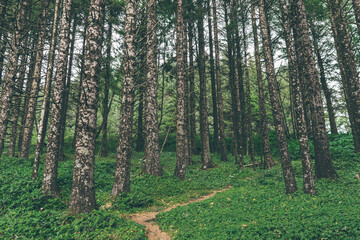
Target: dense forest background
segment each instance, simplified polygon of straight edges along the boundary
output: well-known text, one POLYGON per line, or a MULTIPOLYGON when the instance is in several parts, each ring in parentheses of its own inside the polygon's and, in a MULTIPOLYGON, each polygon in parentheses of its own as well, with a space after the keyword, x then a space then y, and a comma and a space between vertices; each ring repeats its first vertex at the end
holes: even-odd
MULTIPOLYGON (((145 239, 145 231, 138 226, 114 215, 113 211, 123 214, 133 213, 171 201, 182 202, 231 185, 230 194, 236 195, 234 191, 245 191, 250 195, 264 194, 255 185, 276 186, 282 197, 298 198, 293 206, 298 207, 303 199, 325 199, 326 186, 332 184, 331 193, 341 190, 349 203, 346 207, 356 206, 358 190, 349 192, 357 183, 349 175, 358 180, 360 141, 360 82, 359 78, 360 0, 206 0, 159 0, 138 1, 134 0, 0 0, 0 150, 2 197, 0 212, 0 226, 11 226, 0 230, 0 237, 13 238, 19 234, 25 239, 40 233, 50 239, 52 230, 41 230, 33 214, 41 208, 38 218, 45 222, 52 221, 60 228, 56 237, 105 238, 104 231, 112 239, 145 239), (32 219, 34 227, 29 226, 20 219, 32 219), (89 222, 94 217, 99 220, 99 228, 89 222), (12 208, 18 214, 11 223, 12 208), (43 209, 51 211, 50 215, 41 216, 43 209), (24 217, 27 212, 34 217, 24 217), (250 183, 246 179, 257 179, 250 183)), ((270 228, 247 232, 249 224, 236 219, 233 224, 242 226, 243 233, 237 231, 220 236, 233 237, 242 234, 257 238, 276 237, 292 238, 288 228, 280 230, 270 228)), ((175 211, 159 214, 158 222, 162 228, 182 239, 201 238, 196 229, 176 231, 171 220, 175 211), (181 235, 190 230, 194 235, 181 235)), ((313 237, 359 237, 359 228, 343 231, 354 216, 350 214, 339 230, 337 226, 326 232, 304 235, 305 239, 313 237)), ((329 222, 322 222, 313 229, 320 229, 329 222)), ((262 196, 265 203, 274 197, 262 196)), ((334 207, 325 204, 324 212, 334 207)), ((296 225, 296 233, 304 231, 296 225)), ((298 215, 291 220, 301 221, 298 215)), ((360 221, 357 216, 352 224, 360 221)), ((255 215, 260 222, 263 217, 255 215)))

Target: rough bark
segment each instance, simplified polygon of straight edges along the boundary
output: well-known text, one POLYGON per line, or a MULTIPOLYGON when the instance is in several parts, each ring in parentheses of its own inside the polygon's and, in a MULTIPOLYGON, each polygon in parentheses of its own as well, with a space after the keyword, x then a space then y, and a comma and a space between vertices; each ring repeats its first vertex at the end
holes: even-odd
MULTIPOLYGON (((14 29, 12 34, 11 47, 9 51, 5 77, 1 83, 1 90, 0 107, 0 146, 3 146, 4 141, 5 137, 11 103, 14 94, 15 84, 15 80, 18 67, 18 59, 20 51, 20 44, 22 39, 24 27, 25 15, 26 9, 28 5, 28 1, 26 0, 19 1, 18 11, 16 17, 16 26, 14 29)), ((0 149, 0 158, 2 153, 2 149, 0 149)))
POLYGON ((33 131, 34 121, 36 112, 39 89, 40 85, 41 75, 41 70, 43 57, 43 53, 45 41, 46 24, 48 12, 49 0, 43 0, 41 3, 42 7, 42 11, 39 24, 39 29, 41 29, 38 36, 36 47, 36 52, 34 70, 33 74, 31 77, 32 84, 31 89, 30 96, 27 109, 27 113, 25 118, 25 122, 22 143, 20 149, 20 157, 28 159, 29 155, 29 150, 31 142, 33 131))
POLYGON ((331 134, 338 134, 337 125, 336 126, 335 115, 334 110, 332 102, 332 95, 327 83, 325 75, 325 71, 323 59, 321 55, 320 48, 318 42, 318 38, 315 28, 314 30, 314 26, 310 25, 313 38, 314 50, 317 57, 317 61, 319 69, 321 86, 322 89, 325 97, 327 108, 327 109, 329 116, 329 120, 331 132, 331 134))
POLYGON ((212 17, 210 5, 210 0, 208 0, 208 23, 209 43, 210 65, 211 87, 212 107, 213 111, 212 113, 213 117, 214 139, 213 145, 214 143, 213 150, 215 152, 217 152, 219 147, 218 145, 219 133, 218 110, 217 101, 216 81, 215 70, 214 53, 214 49, 212 27, 212 17))
POLYGON ((96 131, 97 109, 98 96, 99 78, 99 72, 101 71, 102 43, 103 21, 105 0, 91 0, 89 14, 89 30, 87 34, 87 41, 85 55, 84 57, 85 61, 84 70, 85 76, 82 87, 83 89, 80 100, 80 106, 78 128, 79 126, 76 146, 72 190, 70 200, 69 209, 77 213, 90 212, 96 208, 94 175, 95 155, 95 139, 96 131))
POLYGON ((132 148, 131 144, 132 140, 134 93, 135 81, 135 70, 134 66, 136 54, 135 47, 136 24, 137 4, 135 0, 126 0, 125 36, 124 63, 124 77, 122 89, 122 97, 120 114, 119 137, 116 160, 116 167, 113 187, 112 188, 112 196, 117 196, 124 192, 130 192, 130 161, 132 148))
POLYGON ((309 140, 306 127, 305 117, 302 98, 300 87, 299 77, 297 68, 295 48, 291 31, 291 26, 290 17, 288 9, 288 5, 285 0, 279 0, 285 38, 287 55, 288 59, 289 74, 292 91, 294 95, 295 112, 298 129, 300 146, 300 151, 302 160, 303 178, 303 188, 304 192, 310 194, 314 195, 316 193, 314 180, 314 176, 312 168, 311 158, 309 144, 309 140))
POLYGON ((64 0, 62 8, 63 11, 61 19, 61 24, 59 46, 56 75, 54 81, 54 85, 52 101, 50 125, 49 129, 47 149, 45 164, 44 175, 42 183, 42 193, 45 195, 58 195, 57 178, 58 158, 58 154, 60 138, 60 122, 62 110, 62 102, 64 95, 64 79, 66 75, 67 63, 68 57, 70 22, 70 13, 72 0, 64 0))
POLYGON ((232 113, 231 111, 232 121, 233 135, 232 139, 233 149, 233 153, 235 157, 235 163, 241 168, 243 164, 243 160, 242 151, 237 151, 241 147, 240 140, 240 119, 239 121, 240 113, 239 86, 239 82, 236 78, 235 53, 234 34, 234 28, 233 30, 234 25, 231 19, 234 19, 230 16, 230 24, 229 21, 229 16, 232 12, 229 13, 228 7, 232 5, 232 1, 227 1, 224 6, 225 12, 226 35, 228 44, 227 45, 227 50, 229 70, 229 79, 231 91, 231 99, 232 113))
POLYGON ((182 180, 185 180, 186 174, 186 160, 185 151, 186 145, 185 139, 186 137, 185 122, 185 73, 184 64, 183 41, 184 28, 183 13, 183 0, 177 0, 177 9, 176 42, 176 66, 177 74, 176 85, 177 91, 176 114, 176 165, 174 175, 175 176, 182 180))
POLYGON ((100 156, 105 157, 106 157, 108 153, 107 150, 107 144, 108 122, 108 117, 110 109, 109 108, 109 90, 111 75, 111 62, 112 32, 113 29, 111 20, 110 22, 109 20, 106 39, 106 52, 105 73, 104 94, 102 103, 103 109, 102 116, 103 118, 102 135, 100 151, 100 156))
POLYGON ((194 56, 195 56, 194 52, 193 39, 194 35, 193 28, 193 23, 189 21, 188 28, 189 52, 189 69, 188 73, 189 79, 189 101, 190 113, 189 111, 190 117, 190 127, 191 135, 190 139, 191 145, 191 153, 194 154, 198 154, 196 142, 196 117, 195 113, 196 109, 196 104, 195 83, 195 79, 194 60, 194 56))
POLYGON ((295 192, 297 188, 292 166, 291 161, 288 150, 288 146, 284 127, 282 123, 282 117, 280 105, 280 94, 277 89, 277 85, 275 73, 274 64, 271 46, 271 41, 268 29, 268 25, 265 12, 264 5, 264 0, 259 0, 258 6, 259 10, 260 26, 264 51, 268 83, 270 98, 271 102, 274 121, 278 144, 280 152, 280 157, 282 165, 283 174, 285 183, 286 193, 290 194, 295 192))
POLYGON ((200 133, 202 153, 201 155, 202 159, 202 168, 205 169, 212 168, 213 164, 211 161, 210 155, 209 132, 208 118, 207 105, 207 97, 206 95, 207 91, 206 86, 205 63, 205 43, 204 34, 203 17, 204 17, 202 12, 204 11, 203 7, 203 0, 198 0, 197 2, 199 9, 198 17, 197 21, 198 29, 198 38, 199 50, 198 61, 200 89, 199 106, 200 104, 200 133))
POLYGON ((223 99, 222 92, 222 88, 221 73, 219 44, 218 33, 217 15, 216 2, 217 1, 213 0, 212 1, 213 24, 214 36, 215 58, 216 81, 217 91, 217 100, 219 129, 220 150, 221 154, 221 160, 223 161, 227 161, 226 142, 225 136, 224 117, 223 99))
POLYGON ((331 20, 333 23, 333 32, 337 31, 334 35, 335 43, 339 65, 341 65, 340 69, 343 73, 342 74, 344 77, 342 82, 344 87, 345 95, 347 95, 348 101, 347 108, 349 115, 352 115, 351 127, 352 131, 354 144, 355 152, 360 152, 360 82, 357 69, 357 65, 351 41, 351 34, 349 29, 349 25, 344 10, 343 6, 343 2, 338 0, 327 0, 331 20))
POLYGON ((7 6, 8 0, 4 0, 1 2, 0 11, 0 21, 1 19, 0 28, 0 41, 1 45, 0 50, 0 85, 2 80, 2 75, 4 67, 5 53, 7 46, 7 40, 6 42, 7 37, 7 33, 4 31, 3 30, 6 21, 5 20, 7 10, 7 6))
POLYGON ((265 98, 264 91, 264 84, 263 80, 261 63, 260 58, 260 53, 258 35, 258 27, 256 21, 255 4, 255 0, 252 0, 251 9, 252 21, 252 25, 254 40, 254 44, 255 58, 257 78, 258 88, 258 99, 259 105, 260 123, 261 141, 263 146, 264 156, 264 168, 269 169, 276 164, 275 163, 272 158, 270 145, 269 138, 269 133, 267 121, 266 108, 265 98))
POLYGON ((41 109, 39 125, 38 126, 38 132, 36 148, 35 153, 35 157, 33 166, 32 179, 35 180, 38 176, 38 172, 40 157, 45 138, 48 119, 49 113, 50 99, 52 80, 54 61, 55 56, 56 40, 57 25, 59 10, 59 1, 61 0, 56 0, 55 4, 54 15, 51 38, 47 69, 45 81, 44 96, 41 109))
POLYGON ((145 104, 145 129, 146 135, 144 153, 145 169, 147 173, 152 175, 161 176, 163 172, 160 160, 159 137, 157 94, 158 75, 157 56, 157 42, 156 35, 157 15, 156 10, 157 4, 156 0, 148 0, 147 5, 147 39, 146 44, 147 48, 146 57, 147 74, 146 79, 146 88, 145 95, 146 99, 145 104))
POLYGON ((315 163, 316 178, 334 178, 338 177, 331 160, 328 139, 325 127, 325 121, 319 80, 315 65, 315 61, 313 55, 310 37, 310 32, 307 21, 304 3, 302 0, 290 0, 292 18, 295 24, 293 24, 293 31, 297 33, 297 38, 295 38, 296 44, 295 44, 298 63, 298 68, 303 70, 304 77, 307 82, 307 88, 309 91, 311 119, 314 141, 315 163))

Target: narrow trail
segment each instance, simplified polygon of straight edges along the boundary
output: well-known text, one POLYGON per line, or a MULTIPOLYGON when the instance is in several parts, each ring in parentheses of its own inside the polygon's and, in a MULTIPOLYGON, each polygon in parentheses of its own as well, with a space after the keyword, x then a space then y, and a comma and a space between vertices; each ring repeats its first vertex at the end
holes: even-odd
POLYGON ((192 203, 197 202, 203 201, 214 196, 217 193, 225 191, 231 188, 231 186, 218 190, 214 191, 213 192, 209 194, 187 202, 186 203, 176 204, 172 205, 165 209, 160 211, 148 212, 140 213, 136 214, 132 214, 129 216, 131 220, 135 222, 145 226, 149 240, 171 240, 171 239, 170 235, 165 232, 160 230, 158 225, 155 222, 156 215, 160 213, 169 211, 179 206, 185 206, 192 203))

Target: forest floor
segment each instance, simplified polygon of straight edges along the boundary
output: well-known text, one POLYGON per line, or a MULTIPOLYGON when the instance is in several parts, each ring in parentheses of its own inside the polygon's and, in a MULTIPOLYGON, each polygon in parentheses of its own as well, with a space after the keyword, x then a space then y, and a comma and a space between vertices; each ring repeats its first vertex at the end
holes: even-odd
MULTIPOLYGON (((354 176, 360 173, 360 155, 353 153, 352 137, 348 135, 330 136, 331 155, 340 178, 335 180, 321 179, 316 180, 317 193, 314 197, 302 193, 302 171, 298 145, 295 140, 288 143, 299 190, 293 195, 286 195, 280 163, 270 170, 246 168, 239 171, 235 166, 233 157, 229 156, 229 162, 220 162, 218 154, 211 154, 216 167, 205 171, 201 167, 200 156, 193 156, 194 165, 188 166, 186 181, 181 181, 173 176, 176 157, 175 152, 164 152, 161 157, 164 173, 162 177, 144 175, 142 171, 143 153, 133 152, 131 174, 131 193, 120 197, 105 208, 101 208, 88 214, 74 215, 67 210, 71 188, 74 155, 72 150, 66 149, 66 161, 59 164, 58 182, 61 198, 46 198, 41 193, 41 175, 36 182, 31 181, 32 159, 9 158, 5 156, 0 159, 0 239, 148 239, 152 232, 146 229, 148 223, 159 225, 159 231, 165 232, 173 239, 332 239, 360 239, 360 180, 354 176), (214 195, 215 191, 220 191, 224 189, 228 190, 214 195), (147 216, 141 223, 141 216, 147 216), (145 222, 149 218, 154 220, 145 222)), ((115 164, 115 157, 116 141, 110 143, 110 149, 114 149, 107 158, 96 157, 95 176, 96 198, 99 206, 109 204, 115 164)), ((273 147, 275 160, 277 155, 276 148, 273 147)), ((43 158, 40 171, 43 171, 43 158)), ((245 157, 246 164, 251 161, 245 157)))

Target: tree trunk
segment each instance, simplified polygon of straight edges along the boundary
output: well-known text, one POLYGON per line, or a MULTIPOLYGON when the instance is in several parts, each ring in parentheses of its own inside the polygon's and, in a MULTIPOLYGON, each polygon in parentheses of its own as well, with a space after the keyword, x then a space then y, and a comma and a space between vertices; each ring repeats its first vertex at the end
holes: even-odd
POLYGON ((108 24, 108 27, 106 41, 106 55, 105 72, 105 76, 104 95, 102 104, 103 106, 102 118, 103 117, 102 135, 100 152, 100 156, 105 157, 106 157, 108 153, 107 150, 107 144, 108 122, 108 117, 110 109, 109 108, 109 90, 111 75, 111 59, 112 31, 113 29, 111 19, 108 24))
POLYGON ((213 39, 212 32, 212 18, 210 4, 210 0, 208 0, 208 29, 209 35, 210 65, 211 86, 212 102, 213 116, 214 140, 213 145, 214 143, 213 150, 215 152, 217 152, 219 147, 218 145, 219 133, 218 113, 217 100, 217 96, 215 72, 214 53, 213 39))
POLYGON ((97 109, 99 78, 99 72, 101 71, 102 45, 102 35, 104 20, 104 14, 105 0, 91 0, 89 14, 89 30, 87 34, 87 41, 85 54, 84 58, 85 62, 84 69, 85 76, 83 82, 83 89, 80 100, 80 106, 78 128, 78 135, 76 145, 75 159, 73 179, 72 190, 70 198, 69 209, 77 213, 90 212, 96 208, 94 175, 95 155, 95 139, 96 131, 97 109))
POLYGON ((229 22, 229 16, 231 13, 229 15, 228 11, 228 7, 232 5, 232 1, 226 1, 224 5, 225 15, 226 34, 227 38, 228 46, 228 55, 229 75, 229 79, 231 90, 232 120, 233 136, 232 140, 233 144, 233 153, 235 156, 235 163, 241 168, 243 164, 243 160, 242 151, 238 151, 238 148, 241 146, 240 141, 240 122, 239 118, 240 114, 239 85, 236 77, 236 72, 235 59, 234 54, 235 56, 234 35, 234 28, 233 30, 234 25, 231 19, 234 19, 230 16, 230 25, 229 22))
MULTIPOLYGON (((20 44, 24 34, 24 24, 26 12, 28 5, 28 1, 26 0, 19 1, 18 11, 16 17, 16 27, 13 31, 12 36, 11 47, 9 51, 5 78, 3 80, 1 83, 1 90, 0 107, 0 146, 3 146, 5 138, 8 120, 8 117, 12 99, 14 94, 15 85, 15 81, 18 65, 18 59, 20 51, 20 44)), ((0 148, 0 158, 2 153, 2 148, 0 148)))
POLYGON ((38 96, 40 84, 41 74, 41 70, 43 57, 43 53, 45 41, 45 36, 46 24, 48 12, 49 0, 44 0, 41 2, 42 8, 42 13, 40 19, 39 25, 40 33, 39 31, 36 47, 36 52, 34 70, 33 74, 31 77, 32 84, 31 89, 30 96, 27 109, 27 113, 25 118, 25 122, 22 142, 20 150, 20 157, 28 159, 29 155, 29 150, 31 142, 33 131, 34 121, 36 112, 38 96))
POLYGON ((311 118, 314 140, 315 162, 316 178, 334 178, 338 177, 331 160, 328 139, 325 127, 324 111, 322 104, 322 100, 319 81, 315 66, 315 62, 312 50, 309 27, 307 22, 305 6, 303 0, 291 0, 292 18, 295 24, 293 24, 293 31, 297 33, 297 38, 294 40, 298 42, 295 44, 298 63, 298 67, 303 70, 303 74, 307 81, 307 89, 309 90, 311 118))
POLYGON ((162 176, 163 172, 160 161, 158 116, 157 107, 158 107, 157 100, 158 69, 157 62, 157 41, 156 36, 157 15, 156 10, 157 4, 156 0, 148 0, 147 5, 147 39, 146 44, 147 48, 146 57, 147 74, 146 79, 146 88, 145 95, 146 99, 145 104, 145 126, 146 136, 144 152, 145 169, 148 174, 158 176, 162 176))
POLYGON ((286 193, 290 194, 295 192, 297 188, 292 166, 291 161, 288 150, 288 146, 284 127, 282 123, 282 117, 280 105, 280 94, 277 90, 277 84, 276 79, 272 52, 271 45, 271 41, 268 29, 268 24, 264 7, 264 0, 259 0, 258 6, 259 8, 260 28, 261 32, 265 58, 268 83, 270 97, 275 127, 280 154, 281 161, 284 178, 285 183, 286 193))
POLYGON ((360 152, 360 84, 355 57, 351 41, 351 37, 347 20, 342 4, 344 2, 337 0, 328 0, 328 5, 330 17, 334 28, 333 32, 337 32, 334 34, 335 44, 339 65, 343 66, 339 69, 342 69, 344 78, 342 83, 345 91, 345 93, 348 97, 348 102, 347 107, 349 114, 353 116, 353 120, 351 126, 353 137, 355 152, 360 152))
POLYGON ((256 68, 258 88, 258 96, 260 120, 260 125, 261 139, 264 151, 264 168, 269 169, 276 164, 275 163, 272 158, 269 139, 269 133, 267 121, 266 108, 264 89, 264 84, 262 74, 259 45, 258 34, 258 29, 256 21, 255 6, 255 0, 252 0, 251 6, 252 24, 253 33, 254 39, 254 44, 255 56, 256 68))
MULTIPOLYGON (((199 100, 200 110, 200 133, 202 152, 202 164, 203 164, 202 168, 205 169, 212 168, 213 164, 211 161, 210 156, 209 133, 208 117, 207 108, 207 98, 206 94, 207 92, 206 85, 205 62, 205 41, 204 37, 203 14, 200 12, 198 15, 197 23, 198 27, 198 38, 199 50, 198 61, 200 89, 200 96, 199 100)), ((200 10, 198 11, 203 11, 203 0, 198 0, 197 3, 200 10)))
POLYGON ((72 0, 64 0, 62 9, 63 9, 61 20, 61 25, 59 47, 58 54, 56 75, 54 81, 54 85, 52 103, 50 124, 48 138, 47 152, 46 156, 44 174, 42 185, 42 193, 45 195, 53 195, 58 196, 57 177, 58 160, 60 137, 60 127, 64 93, 64 79, 66 75, 69 43, 70 21, 70 13, 72 0))
POLYGON ((4 0, 0 3, 2 4, 0 8, 0 17, 1 21, 0 26, 0 45, 1 43, 0 52, 0 85, 2 80, 2 75, 4 67, 5 53, 7 45, 7 33, 4 31, 3 31, 5 20, 7 10, 7 6, 8 0, 4 0))
POLYGON ((217 102, 219 121, 219 134, 221 158, 222 161, 227 161, 226 142, 225 136, 224 117, 223 99, 222 94, 222 85, 220 67, 221 69, 220 62, 220 55, 219 46, 218 31, 217 16, 216 1, 212 0, 213 23, 214 35, 215 54, 216 74, 217 97, 217 102))
POLYGON ((120 115, 119 134, 119 141, 117 150, 116 167, 113 187, 112 188, 112 196, 117 196, 124 192, 130 192, 130 165, 132 146, 133 111, 134 99, 135 75, 135 67, 134 69, 136 53, 135 45, 136 27, 137 2, 133 0, 126 0, 125 36, 124 61, 124 77, 122 91, 122 98, 120 115))
POLYGON ((309 140, 307 132, 305 118, 299 79, 296 60, 296 55, 295 48, 291 32, 291 25, 289 16, 288 5, 285 0, 280 0, 280 9, 282 17, 284 33, 285 35, 286 48, 288 59, 289 70, 289 74, 292 90, 295 99, 294 104, 299 135, 300 149, 302 159, 303 179, 303 186, 304 192, 310 194, 314 195, 316 193, 313 173, 311 159, 309 144, 309 140))
POLYGON ((56 0, 55 4, 54 15, 51 38, 47 69, 45 83, 44 96, 43 100, 42 105, 38 130, 37 145, 36 143, 35 157, 33 167, 32 179, 35 180, 38 176, 38 172, 40 157, 45 138, 48 119, 49 114, 50 100, 53 70, 54 61, 55 55, 56 39, 57 25, 59 9, 59 1, 61 0, 56 0))
POLYGON ((330 90, 329 90, 325 75, 325 69, 318 42, 318 37, 312 23, 310 23, 314 46, 314 50, 317 57, 317 61, 319 69, 321 86, 324 93, 327 106, 327 110, 328 110, 331 133, 332 134, 338 134, 337 126, 336 124, 334 110, 331 98, 332 98, 331 94, 332 95, 330 90))
POLYGON ((188 73, 189 79, 189 101, 190 110, 189 115, 190 113, 190 126, 191 136, 190 140, 191 144, 191 153, 194 154, 198 154, 196 142, 196 104, 195 83, 195 79, 194 60, 195 52, 194 54, 193 40, 194 32, 193 27, 193 23, 189 21, 188 27, 189 49, 189 69, 188 73))
MULTIPOLYGON (((176 116, 176 165, 174 175, 175 176, 182 180, 185 180, 186 174, 186 156, 185 152, 186 148, 185 144, 186 144, 185 140, 186 136, 185 121, 185 74, 184 64, 183 41, 184 28, 183 15, 183 0, 177 0, 177 17, 176 40, 176 57, 177 79, 176 83, 177 91, 176 116)), ((190 42, 191 45, 191 39, 190 42)))

